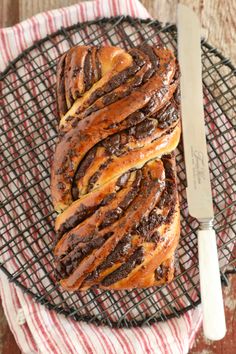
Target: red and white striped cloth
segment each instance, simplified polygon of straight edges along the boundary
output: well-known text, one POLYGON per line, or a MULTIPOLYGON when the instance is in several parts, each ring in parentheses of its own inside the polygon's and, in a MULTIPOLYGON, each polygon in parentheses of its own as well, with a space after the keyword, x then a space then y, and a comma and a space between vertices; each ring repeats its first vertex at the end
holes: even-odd
MULTIPOLYGON (((72 320, 48 310, 42 305, 35 303, 33 299, 7 280, 6 276, 1 271, 0 276, 0 295, 7 320, 17 342, 23 353, 41 353, 66 354, 70 353, 115 354, 163 353, 168 354, 188 353, 196 332, 200 325, 202 317, 200 307, 187 313, 179 319, 173 319, 163 323, 154 324, 150 327, 126 329, 113 329, 106 327, 101 327, 72 320)), ((96 0, 98 1, 87 2, 39 14, 25 21, 10 28, 0 29, 0 72, 4 69, 9 61, 13 59, 21 52, 35 41, 57 30, 62 26, 66 27, 80 21, 92 20, 97 17, 106 17, 124 14, 145 18, 150 17, 148 13, 138 0, 96 0)))

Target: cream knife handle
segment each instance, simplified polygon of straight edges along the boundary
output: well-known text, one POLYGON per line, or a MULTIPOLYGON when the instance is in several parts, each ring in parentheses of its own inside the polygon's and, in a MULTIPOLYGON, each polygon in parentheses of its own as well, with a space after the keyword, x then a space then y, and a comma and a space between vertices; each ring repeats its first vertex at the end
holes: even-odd
POLYGON ((211 340, 221 340, 225 335, 226 331, 226 327, 224 310, 222 293, 218 258, 215 232, 212 228, 200 230, 198 232, 198 242, 199 264, 200 277, 201 297, 203 312, 203 330, 206 337, 211 340))

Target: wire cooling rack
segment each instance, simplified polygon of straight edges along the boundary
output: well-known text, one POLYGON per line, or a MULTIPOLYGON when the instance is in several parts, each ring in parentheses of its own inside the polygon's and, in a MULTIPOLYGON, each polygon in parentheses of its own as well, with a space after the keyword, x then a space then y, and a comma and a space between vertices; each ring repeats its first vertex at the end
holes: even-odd
MULTIPOLYGON (((68 28, 63 28, 57 32, 37 42, 15 59, 1 75, 1 122, 0 126, 1 148, 1 242, 0 246, 1 268, 8 275, 9 279, 47 307, 72 318, 111 326, 126 327, 147 324, 180 315, 200 303, 199 281, 196 231, 198 224, 188 213, 185 191, 186 183, 182 144, 180 143, 177 153, 178 186, 181 204, 181 238, 178 250, 179 261, 174 281, 166 286, 130 291, 103 291, 95 288, 85 292, 68 293, 54 282, 52 249, 55 236, 53 227, 56 214, 53 210, 50 197, 50 164, 57 135, 57 115, 55 105, 55 92, 56 64, 60 55, 75 44, 117 45, 127 49, 137 45, 144 41, 154 45, 162 44, 176 51, 176 26, 169 25, 162 26, 158 21, 134 19, 129 17, 108 18, 100 19, 90 22, 77 24, 68 28)), ((235 202, 233 198, 233 189, 236 177, 234 162, 236 143, 233 126, 235 98, 235 68, 218 51, 202 41, 202 54, 206 128, 213 194, 214 198, 215 224, 222 277, 226 280, 225 273, 229 264, 234 265, 236 258, 233 248, 235 240, 236 218, 235 202)))

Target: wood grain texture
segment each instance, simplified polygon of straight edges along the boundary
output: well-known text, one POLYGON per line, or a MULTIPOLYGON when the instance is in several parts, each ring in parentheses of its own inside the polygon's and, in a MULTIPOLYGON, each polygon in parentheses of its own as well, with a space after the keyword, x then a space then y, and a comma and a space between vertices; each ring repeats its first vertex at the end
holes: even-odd
POLYGON ((20 21, 21 21, 34 15, 40 12, 42 12, 58 8, 69 6, 77 3, 83 1, 81 0, 18 0, 19 2, 19 17, 20 21))
POLYGON ((1 303, 1 298, 0 300, 0 354, 20 354, 21 352, 17 345, 13 336, 12 332, 11 332, 4 314, 3 309, 1 303))
MULTIPOLYGON (((202 24, 202 26, 205 30, 204 35, 206 32, 209 43, 218 48, 227 58, 231 58, 232 62, 236 65, 236 52, 235 48, 236 44, 236 0, 180 0, 140 0, 148 10, 151 16, 165 22, 176 22, 176 12, 177 4, 180 2, 189 6, 198 14, 202 24)), ((16 3, 19 1, 19 20, 25 19, 40 12, 64 6, 68 6, 79 2, 78 0, 2 0, 4 2, 16 3)))
POLYGON ((191 0, 180 0, 182 1, 174 0, 140 0, 146 7, 151 15, 161 21, 166 22, 176 23, 176 12, 177 4, 181 3, 186 5, 193 9, 199 17, 204 30, 203 33, 207 35, 208 42, 221 51, 226 57, 231 59, 234 64, 236 64, 236 1, 234 0, 191 0))
POLYGON ((206 339, 203 334, 202 328, 200 328, 195 341, 193 347, 188 354, 236 354, 236 339, 235 341, 236 335, 236 276, 232 274, 229 278, 229 286, 223 289, 226 318, 227 332, 225 337, 223 340, 214 342, 206 339))
MULTIPOLYGON (((236 65, 236 52, 235 48, 236 38, 236 0, 181 0, 181 2, 191 7, 199 16, 203 27, 206 31, 208 38, 208 42, 219 49, 223 55, 230 58, 232 62, 236 65)), ((224 296, 226 308, 227 325, 228 329, 227 335, 222 341, 216 342, 210 342, 204 339, 201 328, 199 332, 194 345, 189 354, 236 354, 236 348, 236 277, 231 277, 230 286, 224 289, 224 296)), ((16 23, 36 14, 51 9, 68 6, 83 0, 0 0, 0 27, 12 26, 16 23)), ((140 0, 146 7, 152 17, 164 22, 176 22, 176 9, 178 0, 140 0)), ((16 354, 20 353, 8 326, 0 304, 0 354, 16 354)))
POLYGON ((19 20, 19 4, 18 0, 0 0, 0 28, 3 27, 11 26, 18 22, 19 20))

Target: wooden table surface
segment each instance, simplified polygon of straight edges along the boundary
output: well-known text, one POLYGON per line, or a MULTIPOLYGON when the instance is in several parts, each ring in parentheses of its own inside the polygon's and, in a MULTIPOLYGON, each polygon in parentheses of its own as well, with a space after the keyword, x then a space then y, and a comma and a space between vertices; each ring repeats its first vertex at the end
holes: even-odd
MULTIPOLYGON (((236 52, 235 48, 236 38, 236 0, 182 0, 181 2, 193 8, 195 12, 199 15, 204 31, 209 43, 216 47, 236 65, 236 52)), ((235 276, 230 279, 230 286, 224 289, 224 296, 228 331, 226 336, 222 341, 216 342, 207 341, 203 337, 202 330, 199 331, 194 345, 189 354, 236 354, 236 278, 235 276)), ((11 26, 37 13, 51 9, 74 4, 79 2, 79 0, 0 0, 0 27, 11 26)), ((176 7, 179 0, 141 0, 148 10, 151 16, 156 18, 164 22, 175 22, 176 18, 176 7)), ((0 304, 0 354, 19 354, 20 352, 9 329, 0 304)))

